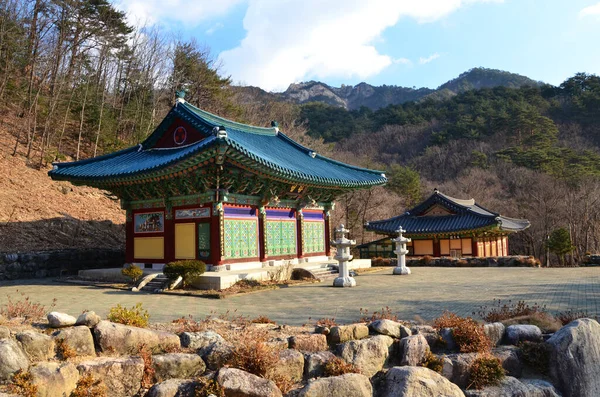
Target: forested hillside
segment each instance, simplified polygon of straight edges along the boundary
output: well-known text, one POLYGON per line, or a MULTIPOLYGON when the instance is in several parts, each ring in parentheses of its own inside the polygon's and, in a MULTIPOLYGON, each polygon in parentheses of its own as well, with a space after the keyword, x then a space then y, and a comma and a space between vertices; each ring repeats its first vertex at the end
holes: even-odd
MULTIPOLYGON (((135 28, 127 24, 125 16, 105 0, 58 1, 54 0, 9 0, 0 3, 0 128, 2 167, 12 167, 7 183, 16 192, 25 180, 48 181, 47 190, 57 189, 45 175, 51 162, 95 156, 139 143, 151 132, 173 104, 175 90, 186 88, 186 100, 204 109, 241 122, 265 126, 275 119, 286 134, 323 154, 357 165, 385 170, 390 180, 389 186, 349 194, 338 201, 333 221, 347 224, 361 243, 375 237, 362 231, 363 222, 399 214, 437 187, 451 196, 476 198, 480 204, 509 216, 529 218, 533 227, 511 239, 513 250, 543 257, 546 237, 561 227, 569 231, 577 260, 587 251, 600 252, 600 78, 579 73, 558 87, 540 85, 522 76, 485 69, 473 69, 416 100, 372 110, 365 106, 349 111, 341 107, 314 102, 298 105, 255 87, 233 87, 229 78, 222 75, 210 51, 194 41, 180 41, 158 28, 135 28)), ((110 219, 119 219, 117 205, 100 193, 96 202, 92 193, 86 191, 86 213, 65 211, 64 217, 97 220, 106 217, 97 208, 110 204, 110 219)), ((27 195, 11 193, 11 205, 0 206, 0 222, 14 223, 14 208, 28 209, 27 195)), ((33 249, 38 238, 10 229, 14 242, 29 238, 33 249)), ((28 222, 47 219, 51 215, 29 209, 28 222)), ((35 193, 43 199, 44 186, 38 186, 35 193)), ((46 199, 61 201, 52 194, 46 199)))

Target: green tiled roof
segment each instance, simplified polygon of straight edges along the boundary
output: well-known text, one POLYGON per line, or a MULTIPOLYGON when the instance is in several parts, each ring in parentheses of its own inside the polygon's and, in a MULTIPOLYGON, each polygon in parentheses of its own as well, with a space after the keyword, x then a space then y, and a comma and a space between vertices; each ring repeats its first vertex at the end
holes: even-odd
POLYGON ((104 156, 71 163, 57 163, 49 174, 54 179, 59 179, 86 182, 134 180, 152 177, 170 168, 184 169, 194 165, 194 160, 209 151, 219 147, 229 147, 227 157, 254 171, 294 183, 346 188, 366 187, 385 184, 387 180, 383 172, 348 165, 322 156, 288 138, 275 127, 269 128, 256 127, 230 121, 199 109, 186 102, 182 102, 173 107, 165 119, 148 139, 138 146, 104 156), (171 124, 175 117, 183 119, 207 137, 197 142, 183 147, 169 148, 153 148, 171 124), (224 127, 227 134, 215 134, 215 127, 224 127))
POLYGON ((514 232, 524 230, 530 226, 530 221, 523 219, 509 218, 490 211, 479 205, 473 200, 461 200, 443 194, 436 190, 428 199, 402 215, 384 220, 367 222, 365 226, 366 230, 389 235, 395 235, 397 230, 401 228, 405 230, 407 235, 414 234, 448 234, 485 228, 494 228, 506 232, 514 232), (454 213, 450 215, 424 215, 428 209, 438 204, 454 213))

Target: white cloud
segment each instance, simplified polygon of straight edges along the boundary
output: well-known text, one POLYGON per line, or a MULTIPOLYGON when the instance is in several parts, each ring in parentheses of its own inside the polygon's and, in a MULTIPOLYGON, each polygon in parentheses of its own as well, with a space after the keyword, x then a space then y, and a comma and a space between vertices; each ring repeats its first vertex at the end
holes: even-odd
POLYGON ((126 12, 130 23, 138 26, 146 24, 151 25, 158 23, 181 23, 187 26, 195 26, 202 21, 225 14, 229 11, 236 5, 245 0, 196 0, 192 1, 178 0, 118 0, 115 4, 117 8, 126 12))
POLYGON ((412 61, 410 59, 406 58, 397 58, 392 60, 392 62, 395 64, 410 65, 412 65, 412 61))
POLYGON ((419 60, 419 64, 426 64, 431 62, 436 59, 440 57, 440 55, 441 54, 435 53, 426 58, 420 57, 419 60))
POLYGON ((599 3, 584 8, 579 12, 579 16, 582 17, 592 16, 596 16, 600 17, 600 1, 599 3))
POLYGON ((218 22, 205 31, 206 34, 208 35, 212 35, 215 31, 220 29, 224 27, 224 26, 222 23, 218 22))
MULTIPOLYGON (((402 58, 394 59, 387 55, 379 53, 373 44, 385 29, 395 25, 403 17, 411 18, 423 23, 436 21, 465 5, 477 2, 502 1, 495 0, 329 0, 250 0, 243 23, 247 34, 238 47, 221 53, 220 58, 224 63, 224 68, 234 81, 258 86, 268 90, 283 90, 292 82, 310 79, 324 79, 330 77, 357 77, 362 79, 377 74, 394 62, 406 64, 411 61, 402 58)), ((419 40, 410 37, 405 40, 419 40)))

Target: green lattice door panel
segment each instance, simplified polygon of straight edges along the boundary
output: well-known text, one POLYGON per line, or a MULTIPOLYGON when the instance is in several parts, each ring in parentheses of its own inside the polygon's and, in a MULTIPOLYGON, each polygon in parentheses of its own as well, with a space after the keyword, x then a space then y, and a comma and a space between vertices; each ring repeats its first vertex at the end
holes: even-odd
POLYGON ((302 230, 303 242, 304 253, 320 253, 325 251, 325 237, 324 222, 303 222, 302 226, 302 230))
POLYGON ((198 223, 198 255, 201 260, 208 260, 210 257, 210 223, 198 223))
POLYGON ((266 225, 267 251, 267 255, 271 256, 292 255, 296 255, 296 221, 291 221, 267 220, 266 225))
POLYGON ((225 257, 227 259, 244 258, 254 258, 258 256, 258 243, 257 220, 248 220, 226 219, 224 221, 224 235, 225 257))

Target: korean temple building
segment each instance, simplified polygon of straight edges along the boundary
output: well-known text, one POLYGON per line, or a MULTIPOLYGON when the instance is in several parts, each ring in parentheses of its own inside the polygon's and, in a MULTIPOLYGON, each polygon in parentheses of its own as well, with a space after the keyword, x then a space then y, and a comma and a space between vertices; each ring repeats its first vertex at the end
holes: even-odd
POLYGON ((385 238, 355 247, 360 253, 360 258, 383 257, 395 257, 393 244, 390 237, 397 236, 397 230, 401 228, 406 231, 402 234, 412 239, 408 246, 409 256, 458 257, 472 256, 477 257, 509 256, 508 235, 528 228, 530 224, 529 220, 509 218, 488 210, 476 203, 474 199, 466 200, 453 198, 442 193, 436 189, 430 197, 415 207, 399 216, 384 220, 368 222, 364 225, 366 230, 389 236, 385 238))
POLYGON ((93 186, 110 192, 119 198, 126 213, 126 261, 143 267, 160 269, 165 263, 182 259, 198 259, 218 268, 242 268, 259 267, 267 261, 288 260, 295 262, 324 261, 330 254, 330 233, 329 214, 333 207, 335 198, 348 191, 386 184, 387 180, 382 172, 351 166, 325 157, 297 143, 282 133, 275 122, 268 128, 245 125, 222 118, 192 106, 180 94, 174 106, 152 134, 139 145, 117 152, 81 161, 55 164, 49 174, 53 180, 66 180, 75 184, 93 186))

